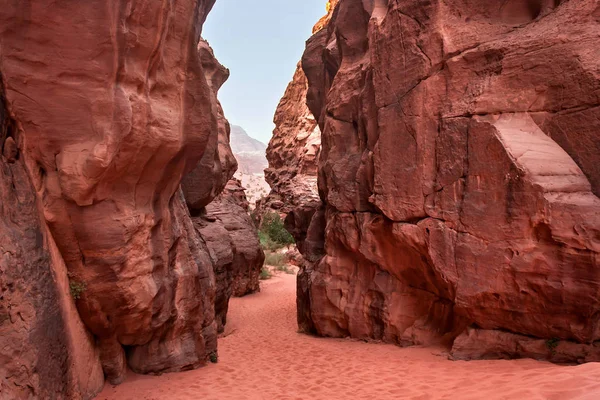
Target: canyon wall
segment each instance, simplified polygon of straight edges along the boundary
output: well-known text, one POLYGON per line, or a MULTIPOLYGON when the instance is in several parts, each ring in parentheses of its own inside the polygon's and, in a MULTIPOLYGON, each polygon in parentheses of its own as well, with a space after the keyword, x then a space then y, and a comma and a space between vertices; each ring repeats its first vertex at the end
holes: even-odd
POLYGON ((264 259, 264 254, 260 246, 257 231, 248 212, 248 203, 244 190, 238 181, 232 178, 238 166, 230 145, 231 127, 217 98, 218 91, 229 76, 229 70, 218 62, 211 47, 204 39, 198 45, 198 52, 209 89, 213 115, 217 115, 217 129, 211 132, 202 158, 191 171, 184 176, 180 185, 191 216, 195 231, 199 238, 202 253, 209 256, 215 278, 215 293, 214 304, 217 333, 224 332, 230 296, 242 296, 259 291, 259 275, 264 259))
MULTIPOLYGON (((265 171, 265 178, 271 189, 269 195, 258 203, 258 215, 268 212, 277 212, 284 216, 286 227, 295 238, 297 246, 302 253, 306 242, 308 226, 314 214, 321 206, 317 185, 317 168, 321 145, 321 132, 317 122, 307 105, 308 81, 300 63, 298 63, 295 73, 276 109, 274 120, 275 128, 266 152, 269 167, 265 171)), ((317 33, 328 24, 338 0, 326 2, 326 15, 318 21, 313 28, 313 33, 317 33)))
POLYGON ((600 60, 596 45, 600 31, 600 7, 597 1, 519 0, 496 2, 473 0, 446 1, 380 0, 365 2, 341 0, 324 26, 308 42, 301 66, 308 79, 307 103, 323 132, 318 174, 322 206, 307 224, 306 237, 312 245, 303 249, 310 263, 303 267, 298 282, 298 317, 301 330, 325 336, 383 340, 403 345, 441 343, 452 347, 451 356, 458 359, 529 356, 563 362, 600 361, 600 301, 597 295, 600 285, 600 60))
POLYGON ((69 283, 64 262, 39 213, 39 205, 21 153, 17 145, 20 141, 18 127, 8 113, 4 88, 0 83, 0 219, 0 396, 4 399, 28 399, 33 398, 62 399, 91 398, 103 388, 104 378, 98 352, 95 348, 93 338, 86 330, 69 295, 69 283))
POLYGON ((317 189, 317 162, 319 155, 321 142, 320 131, 316 121, 310 112, 306 104, 306 95, 308 87, 308 82, 299 64, 293 78, 279 104, 274 117, 275 129, 267 149, 267 158, 270 166, 265 170, 265 178, 271 189, 269 195, 258 202, 258 213, 277 212, 284 216, 286 228, 292 233, 299 248, 303 247, 306 228, 306 222, 310 221, 314 212, 321 204, 317 189))
MULTIPOLYGON (((215 94, 229 72, 217 62, 207 44, 200 39, 201 27, 215 0, 187 0, 174 4, 155 1, 89 1, 76 3, 64 1, 8 2, 0 11, 0 71, 2 79, 1 131, 2 169, 0 188, 2 221, 0 228, 2 263, 0 267, 0 361, 0 387, 15 398, 89 398, 101 389, 104 374, 111 383, 121 382, 127 365, 137 373, 158 373, 190 369, 204 364, 216 353, 218 323, 215 319, 215 297, 221 296, 213 269, 221 268, 191 217, 206 213, 205 207, 223 190, 237 166, 228 144, 229 127, 215 94), (184 179, 185 198, 180 183, 184 179)), ((262 253, 257 244, 256 262, 262 263, 262 253)), ((245 256, 246 248, 233 253, 245 256)))

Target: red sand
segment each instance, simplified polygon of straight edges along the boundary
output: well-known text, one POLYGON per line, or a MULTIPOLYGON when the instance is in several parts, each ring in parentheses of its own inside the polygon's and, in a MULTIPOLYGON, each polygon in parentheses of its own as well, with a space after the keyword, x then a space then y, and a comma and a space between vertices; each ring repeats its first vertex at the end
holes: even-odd
POLYGON ((195 371, 157 376, 139 376, 132 373, 123 384, 117 387, 107 385, 98 398, 102 400, 235 399, 487 399, 540 399, 549 400, 580 399, 593 400, 600 399, 600 364, 589 364, 578 366, 559 366, 531 360, 453 362, 442 356, 435 349, 421 348, 401 348, 389 345, 365 343, 349 340, 315 338, 297 333, 295 310, 295 275, 280 275, 263 283, 262 293, 231 301, 226 337, 219 339, 219 363, 195 371))

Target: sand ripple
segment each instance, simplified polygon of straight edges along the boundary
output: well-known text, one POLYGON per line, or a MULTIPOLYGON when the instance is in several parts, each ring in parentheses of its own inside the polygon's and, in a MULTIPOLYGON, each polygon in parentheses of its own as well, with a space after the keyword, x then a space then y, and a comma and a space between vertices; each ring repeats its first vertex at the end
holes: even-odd
POLYGON ((580 366, 559 366, 531 360, 454 362, 446 360, 439 350, 427 348, 412 348, 404 349, 389 345, 371 344, 348 340, 314 338, 297 333, 295 310, 295 276, 280 275, 264 283, 262 293, 231 301, 226 336, 219 340, 220 363, 198 370, 152 377, 130 374, 126 382, 117 387, 107 386, 98 398, 102 400, 275 399, 449 399, 532 399, 555 400, 571 399, 592 400, 600 399, 600 364, 588 364, 580 366))

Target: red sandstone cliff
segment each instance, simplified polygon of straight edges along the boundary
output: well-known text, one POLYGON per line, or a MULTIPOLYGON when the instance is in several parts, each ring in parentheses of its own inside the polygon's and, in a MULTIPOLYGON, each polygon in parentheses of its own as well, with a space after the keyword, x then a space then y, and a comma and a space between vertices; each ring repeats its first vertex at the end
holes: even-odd
POLYGON ((200 29, 214 0, 185 0, 174 5, 151 0, 106 2, 93 0, 84 2, 13 2, 0 9, 1 136, 0 223, 0 362, 2 396, 13 398, 90 398, 103 384, 102 372, 113 384, 123 380, 126 362, 135 372, 156 373, 193 368, 204 364, 216 350, 215 298, 218 294, 213 268, 218 268, 211 249, 193 223, 179 183, 186 177, 187 205, 197 213, 220 193, 236 168, 228 143, 229 127, 215 96, 227 73, 200 39, 200 29), (200 171, 203 179, 193 179, 200 171))
POLYGON ((205 76, 210 88, 211 102, 217 121, 217 129, 211 132, 202 158, 191 172, 185 175, 181 183, 183 193, 197 234, 201 243, 200 251, 210 257, 215 277, 215 297, 214 302, 217 331, 222 332, 225 326, 229 300, 232 296, 243 296, 259 290, 259 275, 264 259, 264 254, 260 246, 256 229, 248 213, 248 203, 243 189, 237 181, 232 179, 238 165, 230 146, 230 137, 231 129, 217 98, 218 91, 229 75, 229 71, 216 60, 213 51, 205 40, 201 40, 198 46, 198 51, 205 76))
MULTIPOLYGON (((259 214, 269 211, 276 211, 286 216, 286 228, 294 235, 299 251, 304 252, 308 226, 316 210, 321 207, 317 186, 317 167, 321 146, 321 133, 317 122, 307 106, 306 100, 308 88, 308 82, 300 63, 299 63, 293 77, 277 107, 274 118, 275 128, 266 153, 269 166, 265 171, 265 178, 271 189, 269 195, 258 203, 259 214)), ((313 27, 313 32, 317 32, 324 28, 331 18, 337 1, 327 1, 327 14, 313 27)))
POLYGON ((303 270, 299 278, 299 322, 302 329, 325 336, 381 339, 405 345, 436 342, 451 344, 454 358, 531 356, 559 361, 600 361, 600 350, 592 344, 600 339, 599 267, 600 263, 600 58, 596 50, 600 28, 600 7, 595 0, 568 1, 512 0, 505 2, 462 0, 449 3, 438 0, 361 2, 340 0, 328 25, 310 39, 301 65, 308 78, 308 105, 323 132, 319 169, 319 189, 325 207, 313 217, 307 232, 316 244, 306 256, 317 262, 303 270))
POLYGON ((317 189, 317 162, 320 150, 320 131, 314 118, 306 105, 306 95, 308 87, 308 82, 299 64, 296 72, 277 108, 274 119, 275 129, 266 152, 269 166, 265 171, 265 178, 271 189, 269 195, 258 203, 259 215, 269 210, 286 215, 286 228, 295 236, 299 249, 303 247, 306 230, 306 221, 310 221, 314 212, 321 205, 317 189))

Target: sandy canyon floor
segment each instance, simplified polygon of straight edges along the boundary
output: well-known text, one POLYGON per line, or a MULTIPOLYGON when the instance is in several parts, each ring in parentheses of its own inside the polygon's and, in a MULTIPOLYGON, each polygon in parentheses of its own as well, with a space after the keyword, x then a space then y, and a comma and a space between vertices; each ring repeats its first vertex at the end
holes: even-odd
POLYGON ((539 399, 549 400, 580 399, 592 400, 600 399, 600 364, 589 364, 578 366, 561 366, 530 360, 451 362, 436 349, 424 348, 400 348, 392 345, 372 344, 349 340, 327 339, 317 338, 297 333, 295 310, 295 276, 282 274, 262 283, 262 292, 243 298, 231 300, 227 330, 219 342, 220 362, 195 371, 157 376, 139 376, 131 373, 125 382, 116 388, 108 384, 98 398, 102 400, 273 399, 539 399))

